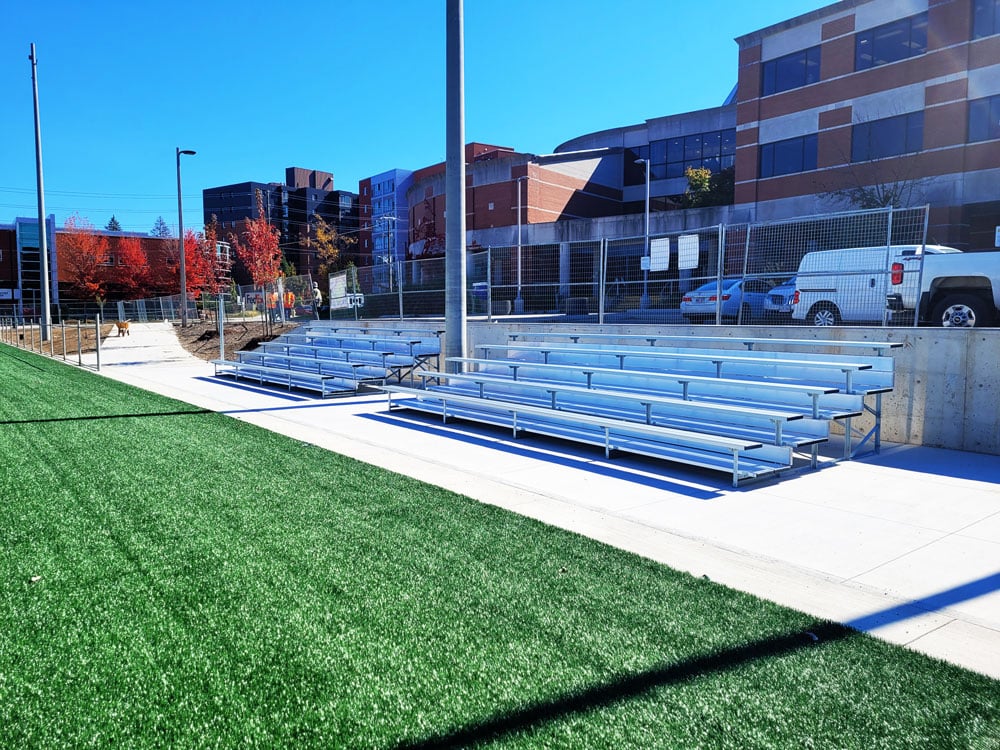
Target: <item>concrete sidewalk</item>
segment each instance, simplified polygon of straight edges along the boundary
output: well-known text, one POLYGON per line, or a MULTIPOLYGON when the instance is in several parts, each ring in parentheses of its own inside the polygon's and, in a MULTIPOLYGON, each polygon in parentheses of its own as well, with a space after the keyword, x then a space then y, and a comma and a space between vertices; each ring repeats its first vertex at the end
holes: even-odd
POLYGON ((770 482, 733 489, 728 475, 688 471, 683 466, 637 459, 605 460, 598 450, 540 440, 513 440, 501 432, 387 412, 385 396, 377 394, 327 400, 213 377, 214 367, 185 353, 170 324, 132 324, 132 336, 107 338, 102 349, 102 375, 240 419, 605 542, 658 561, 820 617, 843 622, 908 647, 1000 679, 1000 457, 912 446, 884 446, 880 455, 804 471, 770 482))

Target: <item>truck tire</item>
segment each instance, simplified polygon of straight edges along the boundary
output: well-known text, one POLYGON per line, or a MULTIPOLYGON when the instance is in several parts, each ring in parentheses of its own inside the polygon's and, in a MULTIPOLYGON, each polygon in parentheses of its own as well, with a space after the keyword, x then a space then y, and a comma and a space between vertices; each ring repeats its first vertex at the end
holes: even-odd
POLYGON ((838 309, 834 304, 827 302, 821 302, 813 306, 810 310, 807 317, 806 322, 814 326, 821 327, 836 326, 841 324, 841 317, 838 309))
POLYGON ((935 306, 932 316, 932 324, 944 327, 980 327, 990 325, 993 316, 990 303, 975 294, 955 294, 946 297, 935 306))

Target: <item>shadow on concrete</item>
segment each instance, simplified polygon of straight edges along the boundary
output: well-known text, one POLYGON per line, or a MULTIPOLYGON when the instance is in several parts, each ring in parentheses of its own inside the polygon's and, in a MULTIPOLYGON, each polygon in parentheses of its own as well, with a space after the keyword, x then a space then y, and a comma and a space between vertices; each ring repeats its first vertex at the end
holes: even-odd
POLYGON ((915 445, 898 445, 873 457, 867 456, 865 460, 886 467, 915 472, 996 484, 1000 475, 1000 456, 915 445))
MULTIPOLYGON (((540 446, 560 444, 560 450, 566 450, 558 439, 542 436, 518 437, 518 446, 494 436, 503 432, 509 440, 509 430, 487 425, 464 425, 461 432, 428 423, 422 415, 409 415, 405 418, 380 413, 359 415, 359 417, 423 433, 460 441, 467 444, 482 447, 512 455, 542 460, 548 463, 576 469, 701 500, 712 500, 723 495, 722 489, 704 489, 675 482, 661 476, 650 476, 642 472, 639 462, 633 462, 634 469, 623 467, 612 467, 598 461, 598 457, 572 456, 549 451, 540 446)), ((604 462, 603 453, 599 460, 604 462)))
POLYGON ((1000 587, 1000 572, 915 600, 860 617, 846 623, 849 627, 863 631, 869 631, 914 617, 943 610, 950 606, 998 591, 1000 587))

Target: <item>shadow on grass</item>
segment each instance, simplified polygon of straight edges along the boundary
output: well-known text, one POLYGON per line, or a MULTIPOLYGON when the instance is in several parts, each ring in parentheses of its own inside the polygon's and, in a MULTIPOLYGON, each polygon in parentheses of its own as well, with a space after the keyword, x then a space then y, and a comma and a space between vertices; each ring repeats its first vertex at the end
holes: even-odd
POLYGON ((515 733, 529 731, 547 723, 640 697, 656 689, 731 670, 756 661, 780 657, 808 647, 817 647, 859 635, 861 631, 870 630, 939 610, 950 605, 976 598, 1000 590, 1000 572, 935 593, 927 597, 877 611, 855 619, 844 625, 826 622, 813 624, 801 630, 758 640, 713 654, 693 657, 678 663, 655 668, 548 700, 538 702, 484 721, 472 723, 444 734, 406 742, 397 746, 398 750, 417 750, 474 746, 515 733))
POLYGON ((177 411, 100 415, 89 415, 69 417, 62 417, 16 420, 6 420, 0 421, 0 425, 39 424, 99 420, 111 420, 156 417, 185 416, 196 416, 215 413, 210 410, 204 409, 198 409, 187 411, 181 410, 177 411))
POLYGON ((446 733, 403 743, 397 746, 397 750, 428 750, 432 748, 468 747, 499 739, 510 734, 532 730, 544 724, 640 697, 654 690, 692 680, 706 675, 728 671, 756 661, 784 656, 804 648, 816 647, 858 635, 857 631, 841 625, 830 623, 817 623, 805 629, 762 639, 717 653, 694 657, 677 663, 651 669, 546 701, 537 702, 487 720, 470 724, 446 733))

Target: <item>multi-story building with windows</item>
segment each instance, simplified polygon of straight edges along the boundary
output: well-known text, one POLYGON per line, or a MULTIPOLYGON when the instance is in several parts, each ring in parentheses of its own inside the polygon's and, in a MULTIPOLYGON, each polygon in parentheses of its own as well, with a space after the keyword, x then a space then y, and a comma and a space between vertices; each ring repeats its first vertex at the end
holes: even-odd
POLYGON ((852 196, 856 204, 886 196, 911 205, 931 205, 930 234, 936 241, 967 249, 992 248, 1000 212, 1000 0, 846 0, 738 38, 740 63, 737 99, 736 207, 761 220, 829 211, 839 197, 852 196))
MULTIPOLYGON (((550 213, 536 210, 552 197, 551 181, 538 179, 535 168, 550 157, 525 157, 523 171, 527 208, 521 218, 535 241, 551 241, 567 232, 542 224, 579 219, 574 235, 583 238, 588 223, 594 236, 641 232, 647 176, 653 231, 670 231, 699 222, 764 221, 880 204, 931 205, 929 236, 935 241, 970 250, 993 249, 1000 211, 1000 0, 845 0, 737 38, 740 52, 737 87, 721 107, 669 116, 573 138, 556 148, 565 175, 575 171, 568 164, 578 158, 576 174, 588 176, 572 187, 576 195, 564 205, 580 205, 583 198, 606 197, 604 205, 588 200, 588 210, 550 213), (732 167, 735 186, 732 202, 709 211, 681 212, 687 167, 706 167, 714 173, 732 167), (587 167, 602 152, 603 169, 590 172, 587 167), (615 179, 608 178, 611 163, 618 163, 615 179)), ((504 239, 488 229, 502 217, 485 211, 470 199, 469 237, 484 244, 504 239)))
POLYGON ((411 183, 413 172, 400 169, 394 169, 362 180, 359 185, 359 214, 358 255, 359 265, 377 265, 406 259, 409 218, 407 208, 406 193, 411 183))
POLYGON ((203 190, 203 209, 206 225, 214 215, 219 225, 220 238, 225 238, 232 234, 238 235, 246 220, 260 218, 256 194, 261 194, 263 214, 271 224, 279 230, 279 243, 286 258, 295 268, 297 273, 314 273, 318 264, 314 245, 312 241, 316 216, 321 217, 339 233, 355 236, 358 230, 358 196, 354 192, 334 190, 334 178, 331 173, 292 167, 288 167, 284 183, 246 182, 203 190))

